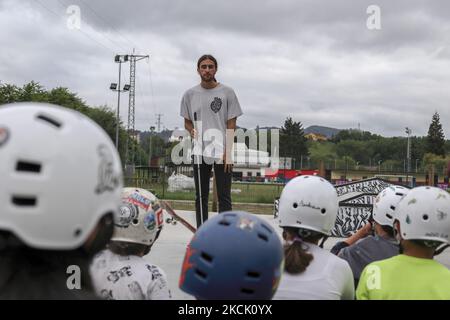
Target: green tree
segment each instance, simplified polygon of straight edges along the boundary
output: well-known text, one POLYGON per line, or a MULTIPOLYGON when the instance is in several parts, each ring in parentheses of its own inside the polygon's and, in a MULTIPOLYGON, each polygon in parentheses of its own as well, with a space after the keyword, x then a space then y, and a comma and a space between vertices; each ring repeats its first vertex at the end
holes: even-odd
POLYGON ((304 157, 309 155, 307 144, 307 140, 304 136, 304 131, 301 122, 296 122, 289 116, 285 121, 284 125, 280 131, 280 156, 285 157, 291 157, 297 159, 297 160, 301 158, 302 155, 304 157))
MULTIPOLYGON (((112 141, 115 141, 116 129, 116 116, 114 112, 106 106, 92 107, 88 106, 82 99, 78 97, 76 93, 71 92, 68 88, 58 87, 49 91, 37 82, 32 81, 20 88, 17 85, 5 84, 0 85, 0 104, 19 102, 46 102, 61 106, 81 112, 90 118, 106 131, 112 141)), ((119 125, 119 153, 122 160, 122 164, 125 164, 127 132, 121 122, 119 125)), ((136 144, 136 154, 146 153, 140 146, 136 144)), ((135 156, 135 164, 139 162, 140 156, 135 156)))
MULTIPOLYGON (((85 102, 81 99, 74 93, 70 92, 68 88, 58 87, 48 92, 48 102, 54 104, 62 106, 79 111, 80 112, 89 114, 89 109, 94 109, 88 107, 85 102)), ((101 107, 104 112, 106 107, 101 107)))
POLYGON ((38 102, 48 102, 48 94, 44 87, 38 83, 33 81, 29 83, 24 85, 22 89, 19 91, 18 102, 25 102, 29 101, 38 102))
MULTIPOLYGON (((150 138, 151 140, 151 152, 152 158, 155 157, 165 157, 165 149, 170 147, 164 142, 164 140, 155 133, 152 134, 149 133, 145 134, 141 140, 141 147, 146 156, 143 158, 148 159, 148 158, 150 154, 150 138)), ((146 160, 145 165, 149 164, 148 163, 148 160, 146 160)))
POLYGON ((354 129, 349 129, 347 130, 342 130, 332 137, 331 141, 337 143, 346 140, 366 141, 373 140, 380 138, 380 136, 375 134, 373 134, 367 131, 363 131, 354 129))
POLYGON ((429 127, 427 138, 427 146, 426 150, 427 152, 445 157, 445 141, 444 134, 440 120, 440 116, 436 111, 432 117, 432 121, 429 127))
POLYGON ((1 84, 0 87, 0 104, 4 104, 11 103, 19 101, 19 97, 20 95, 21 89, 15 85, 7 84, 1 84))

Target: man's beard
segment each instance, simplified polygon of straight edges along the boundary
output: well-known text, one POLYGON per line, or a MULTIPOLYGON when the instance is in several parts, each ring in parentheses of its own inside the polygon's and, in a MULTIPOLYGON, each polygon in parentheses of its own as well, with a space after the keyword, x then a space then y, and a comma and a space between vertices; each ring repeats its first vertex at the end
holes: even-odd
POLYGON ((203 82, 207 82, 207 83, 211 82, 215 82, 215 77, 213 76, 206 77, 202 76, 201 78, 203 82))

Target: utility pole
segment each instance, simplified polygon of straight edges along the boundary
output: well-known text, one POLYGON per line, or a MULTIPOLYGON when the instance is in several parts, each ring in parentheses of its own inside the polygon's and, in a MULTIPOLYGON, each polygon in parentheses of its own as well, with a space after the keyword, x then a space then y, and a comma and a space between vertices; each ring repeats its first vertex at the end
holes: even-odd
POLYGON ((120 64, 119 65, 119 75, 118 86, 117 83, 111 83, 110 88, 113 91, 117 91, 118 95, 117 109, 116 118, 116 128, 115 145, 117 150, 119 150, 119 138, 120 116, 120 93, 123 92, 129 91, 130 87, 129 85, 125 85, 123 91, 121 88, 121 64, 127 62, 128 60, 128 55, 116 55, 115 58, 115 62, 120 64))
POLYGON ((149 167, 151 167, 152 151, 152 141, 153 133, 155 129, 155 127, 153 126, 151 126, 150 129, 149 147, 149 167))
POLYGON ((412 132, 412 131, 410 128, 406 127, 405 130, 406 128, 407 138, 407 154, 406 177, 406 181, 407 185, 409 185, 408 176, 409 178, 409 173, 411 168, 410 167, 410 156, 411 151, 410 144, 410 136, 412 132))
POLYGON ((136 63, 141 60, 149 58, 149 55, 134 55, 134 49, 133 54, 128 56, 130 63, 130 89, 129 98, 128 121, 127 129, 128 133, 127 137, 126 160, 126 164, 134 171, 135 145, 135 143, 130 143, 130 139, 135 137, 135 94, 136 72, 136 63), (132 137, 129 136, 132 135, 132 137))
POLYGON ((162 118, 163 114, 156 114, 157 119, 156 123, 157 127, 157 132, 160 133, 161 131, 161 123, 162 125, 161 116, 162 118))

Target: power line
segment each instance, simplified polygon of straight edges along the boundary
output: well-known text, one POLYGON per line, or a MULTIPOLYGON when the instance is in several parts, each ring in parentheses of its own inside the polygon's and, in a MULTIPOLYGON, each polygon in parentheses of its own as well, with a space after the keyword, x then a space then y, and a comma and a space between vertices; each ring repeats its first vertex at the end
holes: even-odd
POLYGON ((154 94, 154 90, 152 78, 152 76, 151 63, 150 58, 147 62, 149 70, 148 75, 149 73, 149 77, 150 85, 151 95, 153 110, 156 113, 158 110, 157 111, 155 101, 154 94))
POLYGON ((105 19, 84 0, 78 0, 81 2, 89 9, 94 13, 94 15, 104 22, 105 24, 117 33, 117 35, 124 39, 126 41, 134 47, 139 48, 135 43, 126 37, 118 30, 113 26, 110 23, 110 22, 105 19))
MULTIPOLYGON (((77 31, 79 31, 87 37, 101 46, 109 51, 110 51, 113 53, 115 53, 115 51, 109 47, 108 47, 95 39, 85 32, 80 29, 77 31)), ((61 18, 61 15, 57 13, 56 12, 45 5, 39 0, 35 0, 35 2, 39 4, 42 7, 59 18, 61 18)))
MULTIPOLYGON (((112 43, 118 47, 125 51, 128 51, 128 48, 126 48, 119 43, 114 40, 113 40, 107 36, 102 32, 99 31, 95 31, 99 34, 112 43)), ((65 10, 68 6, 68 4, 64 2, 61 1, 63 0, 57 0, 57 1, 65 10)), ((80 18, 83 22, 85 24, 89 26, 93 29, 94 29, 92 26, 85 21, 84 21, 80 18)), ((78 30, 82 31, 81 29, 78 30)))

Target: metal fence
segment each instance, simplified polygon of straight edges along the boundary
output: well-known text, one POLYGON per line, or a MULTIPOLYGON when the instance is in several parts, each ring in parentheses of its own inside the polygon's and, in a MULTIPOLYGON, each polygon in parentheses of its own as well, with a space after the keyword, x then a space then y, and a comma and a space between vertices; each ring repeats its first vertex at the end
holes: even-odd
MULTIPOLYGON (((184 166, 174 166, 170 167, 166 166, 161 168, 155 167, 136 167, 133 176, 125 178, 125 186, 142 188, 150 190, 162 199, 177 200, 195 200, 195 188, 185 190, 169 191, 169 177, 174 173, 182 174, 189 177, 193 177, 192 167, 184 166)), ((233 181, 231 190, 231 194, 233 202, 255 203, 264 203, 271 204, 275 198, 279 196, 284 186, 284 183, 245 182, 233 181)), ((210 181, 210 200, 212 200, 213 185, 212 187, 213 178, 210 181)))

